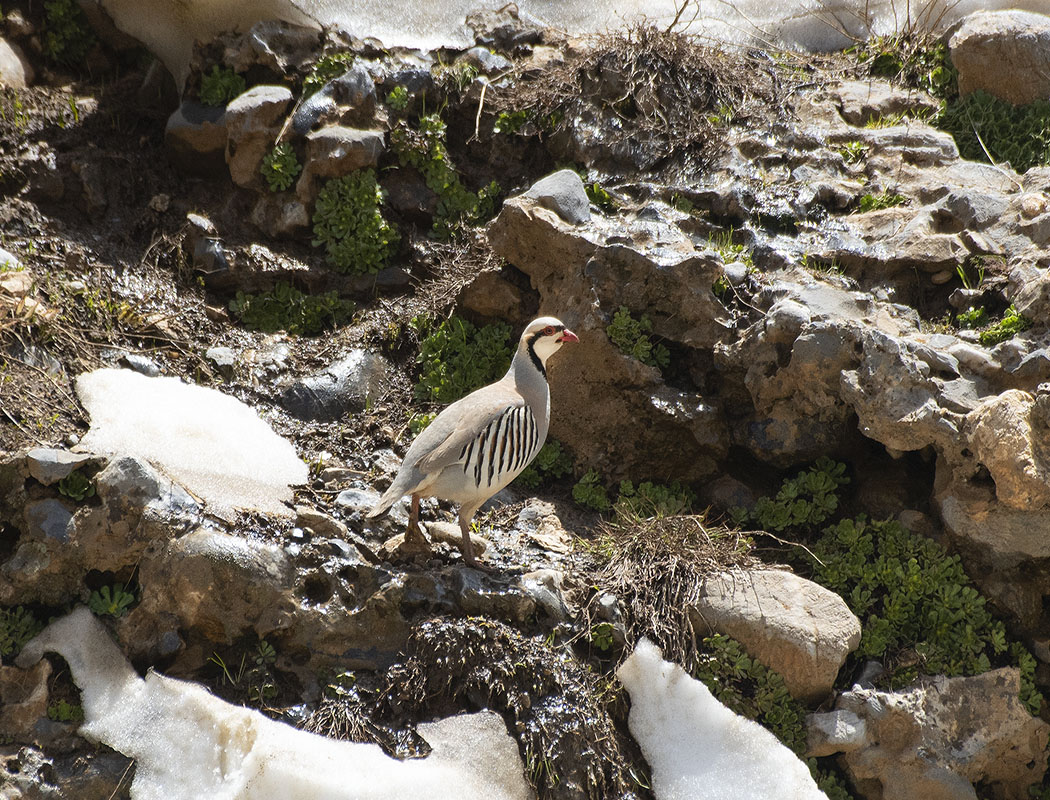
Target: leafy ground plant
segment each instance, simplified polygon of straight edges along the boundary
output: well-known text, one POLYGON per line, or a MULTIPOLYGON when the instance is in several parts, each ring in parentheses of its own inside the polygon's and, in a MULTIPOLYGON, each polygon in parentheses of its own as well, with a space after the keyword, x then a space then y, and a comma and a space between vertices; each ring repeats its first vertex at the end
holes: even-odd
POLYGON ((214 64, 210 72, 202 75, 199 93, 200 102, 207 106, 224 106, 245 91, 246 86, 244 78, 229 68, 214 64))
POLYGON ((572 474, 574 464, 572 456, 568 453, 560 441, 549 437, 532 463, 515 479, 515 483, 530 489, 534 489, 546 482, 564 477, 572 474))
POLYGON ((415 398, 449 404, 476 389, 496 380, 506 372, 511 360, 510 327, 504 323, 496 323, 479 327, 460 317, 454 316, 435 325, 425 317, 415 317, 410 324, 423 337, 416 361, 420 366, 420 375, 414 390, 415 398))
POLYGON ((17 655, 25 644, 44 628, 43 623, 37 620, 33 613, 22 606, 17 606, 12 608, 0 608, 0 659, 5 661, 17 655))
POLYGON ((111 585, 106 585, 92 592, 89 599, 88 606, 92 612, 99 616, 106 616, 121 617, 135 601, 135 596, 132 592, 128 591, 123 583, 116 583, 111 585))
POLYGON ((241 320, 248 328, 265 332, 275 332, 283 330, 296 335, 314 336, 350 321, 354 311, 354 303, 340 299, 335 291, 317 295, 306 294, 282 281, 268 292, 257 294, 248 294, 239 291, 229 305, 231 312, 241 320))
POLYGON ((75 0, 48 0, 44 4, 44 12, 43 49, 46 56, 52 60, 68 66, 82 66, 85 58, 96 42, 96 38, 84 12, 75 0))
POLYGON ((93 480, 92 480, 79 470, 73 470, 58 482, 57 486, 59 493, 77 502, 80 502, 87 498, 95 495, 95 488, 93 480))
POLYGON ((396 231, 384 218, 380 209, 384 197, 372 169, 364 169, 328 181, 318 194, 313 219, 314 246, 324 246, 328 263, 338 271, 353 274, 376 273, 383 268, 394 251, 399 237, 396 231))
POLYGON ((350 52, 338 52, 326 54, 321 56, 303 82, 303 99, 307 98, 315 93, 331 80, 344 74, 354 62, 356 56, 350 52))
POLYGON ((845 474, 845 464, 821 456, 811 468, 784 482, 774 498, 761 497, 751 510, 737 508, 732 510, 731 516, 736 525, 754 524, 766 531, 779 532, 790 529, 808 528, 823 523, 833 515, 839 506, 838 489, 851 480, 845 474))
POLYGON ((877 194, 867 193, 860 198, 858 206, 858 211, 862 213, 889 208, 905 204, 907 201, 905 197, 899 194, 888 192, 884 192, 877 194))
POLYGON ((648 316, 643 314, 637 319, 633 317, 626 306, 620 306, 606 330, 609 340, 625 354, 653 367, 666 368, 670 362, 670 353, 667 348, 658 342, 654 343, 650 337, 652 323, 648 316))
POLYGON ((1006 311, 1002 319, 984 331, 980 332, 980 343, 988 348, 1012 338, 1017 334, 1031 328, 1033 324, 1032 320, 1019 313, 1015 307, 1011 305, 1006 311))
POLYGON ((592 467, 581 478, 573 487, 572 494, 574 501, 586 508, 600 512, 608 511, 612 506, 600 474, 592 467))
POLYGON ((934 120, 935 125, 952 134, 963 158, 979 161, 988 161, 989 157, 996 163, 1008 162, 1016 172, 1024 172, 1035 166, 1050 164, 1050 102, 1039 100, 1027 105, 1015 106, 980 89, 947 105, 934 120))
POLYGON ((264 157, 260 168, 260 172, 267 184, 271 192, 277 192, 284 191, 291 187, 302 168, 294 151, 288 142, 280 142, 264 157))
POLYGON ((690 489, 681 485, 677 480, 668 485, 658 484, 648 481, 636 485, 628 480, 620 482, 618 498, 613 508, 619 516, 631 519, 638 519, 652 517, 664 517, 688 513, 697 496, 690 489))

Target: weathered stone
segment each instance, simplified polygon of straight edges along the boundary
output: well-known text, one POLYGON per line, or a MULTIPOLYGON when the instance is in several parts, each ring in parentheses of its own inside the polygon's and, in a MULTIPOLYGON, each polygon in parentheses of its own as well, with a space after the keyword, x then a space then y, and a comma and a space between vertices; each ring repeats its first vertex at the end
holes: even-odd
POLYGON ((810 757, 821 757, 844 752, 852 752, 865 745, 866 737, 866 722, 851 710, 840 709, 835 711, 812 714, 807 717, 806 724, 807 740, 806 755, 810 757))
POLYGON ((920 796, 933 800, 953 800, 976 797, 973 786, 978 784, 1000 797, 1023 797, 1029 785, 1040 780, 1046 769, 1047 742, 1050 725, 1029 713, 1019 700, 1020 679, 1018 669, 1004 668, 965 678, 934 677, 917 688, 892 693, 856 688, 840 696, 836 708, 851 712, 864 723, 865 740, 860 748, 853 736, 844 739, 849 749, 840 760, 855 787, 864 796, 898 800, 920 796))
POLYGON ((484 75, 491 76, 506 72, 512 68, 513 62, 485 47, 476 46, 466 51, 457 58, 457 63, 464 63, 472 66, 484 75))
POLYGON ((1045 419, 1036 410, 1036 400, 1031 394, 1017 390, 1010 390, 991 398, 968 415, 966 422, 970 431, 969 440, 976 460, 987 468, 995 484, 996 497, 1006 508, 1030 511, 1044 507, 1050 502, 1050 437, 1045 419))
POLYGON ((40 661, 34 666, 26 670, 11 666, 0 666, 0 736, 10 741, 26 742, 35 741, 34 729, 40 721, 47 718, 48 695, 48 682, 52 671, 49 661, 40 661))
POLYGON ((472 615, 485 615, 513 622, 522 622, 534 613, 536 604, 534 599, 519 586, 492 579, 480 571, 465 567, 455 567, 452 576, 452 589, 456 594, 458 606, 466 613, 472 615))
POLYGON ((306 138, 306 163, 296 186, 296 193, 301 202, 309 205, 316 197, 318 179, 341 177, 363 168, 375 167, 385 149, 384 134, 378 130, 365 130, 335 125, 331 125, 309 134, 306 138))
POLYGON ((26 88, 32 84, 35 76, 34 70, 18 46, 0 38, 0 88, 5 88, 17 90, 26 88))
POLYGON ((185 101, 168 118, 165 129, 165 143, 173 159, 178 165, 194 174, 214 178, 220 167, 224 166, 224 156, 227 144, 227 133, 225 109, 206 106, 193 101, 185 101))
POLYGON ((58 482, 80 467, 94 460, 92 455, 85 453, 75 453, 64 450, 49 448, 34 448, 28 452, 26 459, 29 474, 43 485, 48 486, 58 482))
POLYGON ((839 596, 810 581, 781 570, 753 570, 718 574, 705 581, 699 601, 689 610, 699 631, 709 630, 730 636, 739 641, 751 656, 782 676, 791 695, 805 702, 820 702, 831 691, 839 670, 846 658, 860 644, 861 624, 839 596))
POLYGON ((938 109, 938 101, 925 93, 912 90, 901 90, 881 81, 859 80, 842 81, 826 91, 838 105, 843 118, 852 125, 863 128, 869 121, 917 112, 935 113, 938 109))
POLYGON ((1020 10, 979 11, 966 17, 949 41, 951 62, 958 71, 959 92, 964 96, 980 89, 1016 105, 1025 104, 1050 97, 1050 16, 1020 10))
POLYGON ((291 237, 302 233, 310 228, 311 222, 309 213, 305 205, 297 199, 282 194, 274 194, 268 192, 259 197, 252 209, 250 219, 253 225, 268 236, 279 237, 291 237))
POLYGON ((574 170, 564 169, 551 174, 535 183, 524 193, 525 197, 535 200, 540 205, 555 212, 564 220, 572 224, 582 224, 590 219, 590 203, 582 179, 574 170))
POLYGON ((285 86, 259 85, 245 91, 226 106, 225 117, 228 136, 225 155, 231 178, 237 185, 246 187, 261 185, 260 166, 265 155, 273 147, 278 131, 277 124, 292 102, 292 92, 285 86))
POLYGON ((68 543, 70 539, 70 532, 72 517, 72 513, 62 501, 52 498, 47 498, 42 500, 34 501, 25 506, 25 516, 30 536, 53 540, 60 543, 68 543))
POLYGON ((514 319, 520 312, 524 299, 522 290, 502 276, 499 271, 485 270, 476 275, 473 280, 462 289, 460 296, 460 304, 465 308, 485 317, 500 319, 514 319))
POLYGON ((541 569, 522 575, 520 581, 522 588, 531 596, 538 606, 544 610, 551 619, 557 622, 568 622, 571 617, 571 611, 562 588, 564 574, 557 570, 541 569))
POLYGON ((362 411, 369 401, 377 399, 385 389, 391 375, 391 367, 384 358, 362 349, 355 349, 345 358, 331 365, 322 372, 301 379, 284 390, 281 396, 284 407, 291 413, 303 419, 334 419, 350 411, 362 411))
POLYGON ((249 30, 234 43, 225 47, 224 62, 237 73, 245 73, 257 64, 279 74, 287 74, 306 62, 321 43, 321 33, 314 28, 298 26, 279 20, 264 20, 254 23, 249 30))

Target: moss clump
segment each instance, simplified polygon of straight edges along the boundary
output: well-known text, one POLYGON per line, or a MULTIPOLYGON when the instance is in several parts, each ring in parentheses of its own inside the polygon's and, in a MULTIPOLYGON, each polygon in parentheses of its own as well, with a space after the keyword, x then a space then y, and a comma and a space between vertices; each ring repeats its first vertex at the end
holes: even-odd
POLYGON ((650 337, 652 323, 648 316, 643 314, 637 319, 633 317, 626 306, 620 306, 606 330, 609 340, 625 354, 653 367, 666 368, 670 362, 670 354, 666 347, 659 343, 654 343, 650 337))
POLYGON ((586 508, 600 512, 608 511, 612 506, 606 489, 599 473, 591 467, 573 487, 572 494, 574 501, 586 508))
POLYGON ((210 73, 202 75, 199 93, 199 100, 203 105, 212 106, 223 106, 244 92, 246 87, 244 79, 230 68, 214 65, 210 73))
POLYGON ((1009 339, 1019 333, 1032 327, 1032 320, 1022 315, 1011 305, 1005 313, 1002 319, 980 334, 980 343, 987 347, 991 347, 1009 339))
POLYGON ((978 90, 945 106, 933 123, 954 136, 962 158, 986 162, 989 155, 997 163, 1007 162, 1018 172, 1024 172, 1032 167, 1050 164, 1050 102, 1040 100, 1024 106, 1015 106, 983 91, 978 90))
POLYGON ((260 168, 260 172, 267 184, 271 192, 285 191, 291 187, 302 168, 293 149, 288 142, 276 143, 272 150, 264 157, 260 168))
POLYGON ((502 376, 509 367, 512 351, 510 342, 511 328, 504 323, 496 323, 479 327, 459 317, 454 316, 434 326, 427 318, 415 317, 410 325, 423 336, 417 362, 420 366, 420 375, 414 390, 415 398, 443 403, 450 403, 502 376))
POLYGON ((356 274, 376 273, 385 266, 393 252, 399 237, 396 231, 384 218, 380 209, 384 197, 371 168, 328 180, 318 195, 313 218, 314 246, 324 246, 329 265, 341 272, 356 274))
POLYGON ((867 193, 861 197, 858 206, 858 211, 862 213, 889 208, 905 204, 907 201, 905 197, 899 194, 888 192, 883 192, 879 194, 867 193))
POLYGON ((947 44, 931 36, 912 33, 901 33, 891 36, 877 36, 868 41, 850 48, 845 52, 854 56, 860 65, 866 67, 870 76, 887 78, 896 83, 923 90, 938 98, 949 99, 957 95, 957 72, 951 62, 947 44))
POLYGON ((335 291, 319 295, 307 295, 286 282, 279 282, 272 290, 259 294, 238 293, 229 305, 230 310, 249 328, 266 332, 286 331, 292 334, 313 336, 347 322, 353 314, 355 304, 340 299, 335 291))

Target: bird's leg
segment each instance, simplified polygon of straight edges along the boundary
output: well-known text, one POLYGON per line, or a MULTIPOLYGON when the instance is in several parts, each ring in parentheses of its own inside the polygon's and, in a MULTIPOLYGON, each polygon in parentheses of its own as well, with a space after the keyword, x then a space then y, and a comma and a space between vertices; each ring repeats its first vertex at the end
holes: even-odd
POLYGON ((413 546, 423 549, 429 549, 429 545, 419 525, 420 499, 419 495, 413 493, 412 497, 409 523, 405 536, 405 541, 413 546))
POLYGON ((464 514, 461 509, 459 516, 459 521, 462 537, 461 549, 464 561, 469 566, 477 568, 478 564, 473 553, 473 548, 470 536, 470 524, 473 513, 468 516, 464 514))

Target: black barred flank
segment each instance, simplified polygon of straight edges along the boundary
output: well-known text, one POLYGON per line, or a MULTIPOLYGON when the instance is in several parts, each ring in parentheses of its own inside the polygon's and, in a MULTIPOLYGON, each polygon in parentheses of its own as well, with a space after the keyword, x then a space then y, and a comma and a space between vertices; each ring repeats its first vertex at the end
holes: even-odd
POLYGON ((473 474, 475 486, 480 489, 483 485, 489 487, 503 482, 508 475, 518 473, 533 460, 538 449, 538 426, 531 410, 526 406, 515 406, 507 409, 487 425, 477 437, 465 445, 461 452, 464 474, 473 474))

